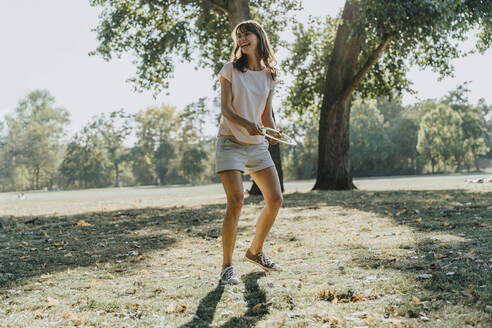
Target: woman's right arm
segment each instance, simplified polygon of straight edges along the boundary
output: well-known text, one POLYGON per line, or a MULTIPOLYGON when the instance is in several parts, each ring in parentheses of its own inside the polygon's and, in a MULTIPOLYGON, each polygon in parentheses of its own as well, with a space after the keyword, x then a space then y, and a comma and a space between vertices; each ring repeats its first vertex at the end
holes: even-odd
POLYGON ((221 92, 221 114, 233 123, 243 127, 247 129, 250 135, 263 135, 261 128, 258 124, 253 123, 234 112, 232 108, 232 83, 222 76, 220 76, 221 92))

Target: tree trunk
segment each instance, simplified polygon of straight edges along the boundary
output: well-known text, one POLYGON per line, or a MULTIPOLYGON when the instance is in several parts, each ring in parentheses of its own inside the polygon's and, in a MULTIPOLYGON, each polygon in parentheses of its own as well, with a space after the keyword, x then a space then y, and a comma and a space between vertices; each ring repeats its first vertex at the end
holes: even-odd
POLYGON ((355 188, 350 175, 349 144, 350 97, 342 100, 340 96, 351 82, 355 74, 360 52, 360 40, 353 36, 353 27, 358 7, 358 1, 346 1, 342 17, 343 21, 342 25, 338 28, 333 51, 327 65, 325 80, 325 87, 320 115, 318 145, 318 172, 314 190, 324 190, 328 189, 343 190, 355 188))
POLYGON ((117 163, 115 165, 115 187, 117 187, 117 189, 120 185, 119 167, 117 163))
POLYGON ((312 190, 347 190, 356 189, 350 174, 349 145, 349 129, 351 98, 354 91, 367 73, 377 61, 389 44, 393 37, 392 35, 385 35, 376 49, 374 49, 361 67, 360 71, 356 71, 359 64, 358 60, 361 52, 361 45, 365 36, 363 30, 357 27, 357 15, 359 8, 359 0, 346 1, 342 16, 343 24, 338 28, 333 51, 326 64, 327 66, 323 99, 320 116, 318 152, 318 170, 316 182, 312 190))
POLYGON ((37 165, 35 168, 35 190, 39 190, 39 179, 40 171, 40 167, 37 165))

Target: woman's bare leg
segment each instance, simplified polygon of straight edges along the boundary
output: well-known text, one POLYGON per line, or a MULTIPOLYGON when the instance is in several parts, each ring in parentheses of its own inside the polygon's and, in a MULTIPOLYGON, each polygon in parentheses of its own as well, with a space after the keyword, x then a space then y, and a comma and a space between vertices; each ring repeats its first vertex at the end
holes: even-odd
POLYGON ((223 270, 226 265, 232 265, 232 256, 236 241, 238 220, 243 205, 244 195, 242 176, 241 172, 237 170, 230 170, 226 171, 219 172, 227 198, 227 207, 223 223, 222 230, 223 261, 222 268, 223 270))
POLYGON ((274 166, 267 168, 250 174, 260 189, 264 197, 266 204, 265 208, 261 212, 256 224, 256 234, 249 249, 252 254, 256 254, 263 251, 263 246, 265 239, 273 224, 280 208, 282 204, 283 200, 280 184, 276 169, 274 166))

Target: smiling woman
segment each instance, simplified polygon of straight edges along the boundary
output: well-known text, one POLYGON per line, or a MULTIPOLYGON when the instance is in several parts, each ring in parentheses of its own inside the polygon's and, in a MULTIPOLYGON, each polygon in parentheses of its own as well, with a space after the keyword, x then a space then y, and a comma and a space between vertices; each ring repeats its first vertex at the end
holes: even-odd
POLYGON ((222 271, 220 277, 221 283, 234 284, 240 283, 232 266, 232 258, 237 232, 237 226, 243 202, 244 194, 241 174, 245 173, 250 174, 264 196, 266 204, 258 219, 254 240, 245 255, 245 259, 267 271, 280 271, 280 266, 270 260, 263 251, 263 243, 274 222, 282 202, 282 196, 279 178, 267 146, 269 142, 274 145, 279 141, 272 139, 266 140, 262 126, 275 129, 272 113, 271 100, 276 83, 277 71, 274 66, 276 61, 270 46, 268 37, 261 25, 254 21, 244 21, 236 26, 232 32, 234 47, 231 62, 225 64, 219 73, 221 88, 221 117, 216 147, 216 171, 220 176, 227 198, 227 208, 223 223, 222 235, 223 253, 222 271))

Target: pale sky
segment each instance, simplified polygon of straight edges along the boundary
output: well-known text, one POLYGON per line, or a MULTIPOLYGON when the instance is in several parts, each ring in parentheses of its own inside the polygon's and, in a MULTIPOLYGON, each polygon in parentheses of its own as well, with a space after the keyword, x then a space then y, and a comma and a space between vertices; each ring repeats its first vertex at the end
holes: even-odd
MULTIPOLYGON (((134 75, 135 69, 130 56, 106 62, 97 56, 88 57, 88 53, 97 47, 96 33, 91 31, 98 24, 98 14, 97 9, 90 7, 87 0, 0 0, 0 9, 0 118, 14 111, 20 101, 29 92, 36 89, 47 89, 56 100, 56 105, 67 109, 71 114, 70 132, 75 132, 95 115, 124 108, 127 112, 135 113, 140 109, 165 103, 181 109, 188 104, 205 96, 213 98, 215 94, 211 85, 218 82, 211 78, 211 71, 202 69, 195 71, 194 64, 176 64, 175 77, 170 84, 170 88, 154 99, 151 92, 137 93, 132 92, 131 84, 125 81, 134 75)), ((413 82, 419 98, 439 98, 465 81, 472 81, 470 98, 474 104, 480 98, 485 98, 488 104, 492 104, 492 94, 490 86, 490 76, 492 76, 492 51, 490 50, 484 55, 475 55, 454 61, 456 69, 455 78, 449 78, 439 82, 435 73, 413 69, 409 76, 413 82)), ((304 0, 305 10, 297 16, 299 21, 306 21, 309 15, 322 16, 329 15, 334 16, 343 6, 345 0, 304 0)), ((274 100, 274 108, 279 108, 283 93, 277 93, 274 100)), ((292 42, 292 34, 287 30, 280 37, 292 42)), ((417 100, 412 96, 404 96, 404 104, 412 103, 417 100)), ((282 60, 286 54, 278 53, 276 59, 282 60)), ((216 134, 213 127, 208 133, 216 134)))

